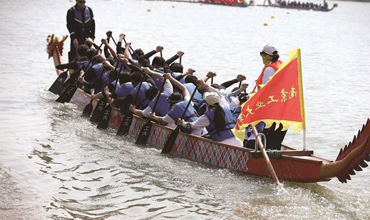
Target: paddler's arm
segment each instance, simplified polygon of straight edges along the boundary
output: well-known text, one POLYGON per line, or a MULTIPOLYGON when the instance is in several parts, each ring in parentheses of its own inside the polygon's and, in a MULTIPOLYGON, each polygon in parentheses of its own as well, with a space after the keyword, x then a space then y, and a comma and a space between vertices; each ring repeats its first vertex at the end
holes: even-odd
POLYGON ((112 48, 106 39, 102 39, 102 42, 105 46, 106 47, 108 48, 112 56, 117 59, 117 55, 116 51, 112 48))
POLYGON ((190 129, 200 129, 206 127, 210 125, 210 122, 207 116, 203 115, 196 120, 197 121, 191 122, 186 122, 182 119, 178 119, 177 122, 177 124, 185 128, 190 129))
POLYGON ((179 81, 184 77, 188 75, 194 75, 192 74, 196 71, 193 69, 189 68, 187 71, 177 76, 175 79, 179 81))
POLYGON ((157 78, 162 81, 163 81, 164 78, 163 75, 157 72, 151 70, 147 67, 144 68, 144 73, 150 75, 151 75, 157 78))
POLYGON ((158 52, 164 51, 162 50, 164 49, 163 46, 157 46, 156 49, 149 52, 140 57, 140 58, 144 58, 148 59, 152 56, 158 52))
POLYGON ((144 117, 148 117, 149 115, 148 113, 146 116, 142 113, 145 111, 149 108, 151 113, 151 108, 148 106, 146 109, 142 110, 136 109, 136 106, 131 104, 129 107, 129 110, 136 115, 137 115, 143 118, 144 117))
POLYGON ((180 51, 178 51, 177 54, 176 54, 172 57, 165 61, 165 64, 169 65, 179 58, 183 56, 184 52, 180 51))
POLYGON ((59 70, 66 69, 71 69, 76 70, 78 67, 76 62, 74 61, 72 61, 72 62, 64 64, 60 64, 56 66, 56 69, 61 69, 59 70))
POLYGON ((207 82, 210 78, 218 76, 217 75, 217 74, 213 72, 208 72, 206 76, 202 78, 204 79, 201 79, 205 82, 207 82))

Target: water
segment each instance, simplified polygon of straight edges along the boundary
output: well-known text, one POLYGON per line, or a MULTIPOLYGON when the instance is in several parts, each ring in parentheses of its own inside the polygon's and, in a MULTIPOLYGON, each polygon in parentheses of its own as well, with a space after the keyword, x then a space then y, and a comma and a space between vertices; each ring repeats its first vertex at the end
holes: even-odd
MULTIPOLYGON (((46 35, 53 33, 60 37, 67 33, 65 22, 66 10, 74 4, 68 1, 33 0, 27 1, 10 1, 1 1, 0 14, 1 63, 0 89, 0 219, 232 219, 369 219, 370 185, 370 168, 360 172, 347 184, 342 184, 335 179, 329 182, 314 184, 303 184, 284 182, 284 188, 276 188, 270 179, 243 175, 238 173, 206 166, 181 158, 173 158, 161 155, 158 149, 135 146, 132 139, 116 137, 113 130, 99 131, 88 121, 80 117, 81 110, 73 104, 59 104, 53 101, 57 98, 46 90, 56 78, 52 62, 45 53, 46 35)), ((282 60, 287 60, 287 52, 299 47, 302 52, 304 90, 307 120, 307 146, 320 156, 335 159, 340 148, 349 142, 369 116, 370 104, 370 66, 367 59, 370 49, 369 3, 339 2, 339 7, 328 13, 252 7, 248 8, 238 8, 162 2, 122 1, 95 0, 86 3, 93 8, 97 25, 97 39, 104 37, 107 30, 112 30, 116 40, 119 33, 124 32, 134 48, 140 47, 147 51, 154 49, 158 45, 164 45, 163 55, 168 58, 180 50, 184 51, 183 64, 186 68, 195 68, 199 77, 210 71, 216 71, 215 83, 232 78, 237 74, 246 74, 250 86, 260 73, 262 64, 259 52, 266 43, 272 42, 280 51, 282 60)), ((302 134, 289 134, 284 142, 298 148, 302 148, 302 134)), ((68 52, 69 40, 65 43, 64 61, 68 52)))

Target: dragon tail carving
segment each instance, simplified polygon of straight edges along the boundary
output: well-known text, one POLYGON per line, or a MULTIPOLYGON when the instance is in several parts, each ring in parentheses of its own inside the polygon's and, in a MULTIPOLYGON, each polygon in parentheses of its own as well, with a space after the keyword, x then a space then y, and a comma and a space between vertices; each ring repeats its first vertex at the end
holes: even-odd
POLYGON ((359 171, 368 166, 365 161, 370 161, 370 142, 369 138, 370 134, 370 121, 368 118, 367 122, 353 139, 351 142, 342 149, 340 151, 335 162, 323 164, 320 170, 320 174, 321 178, 326 178, 337 177, 339 181, 343 183, 347 183, 347 180, 351 180, 350 175, 354 175, 359 171))

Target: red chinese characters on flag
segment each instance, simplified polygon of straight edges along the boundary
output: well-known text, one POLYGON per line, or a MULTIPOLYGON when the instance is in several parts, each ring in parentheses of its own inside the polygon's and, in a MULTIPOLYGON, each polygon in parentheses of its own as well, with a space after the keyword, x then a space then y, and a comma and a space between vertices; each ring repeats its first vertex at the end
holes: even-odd
POLYGON ((280 68, 266 84, 243 105, 242 110, 235 127, 233 131, 239 140, 245 139, 243 135, 237 131, 241 131, 244 133, 245 128, 249 125, 255 125, 261 121, 265 122, 268 129, 274 122, 283 124, 284 130, 288 129, 290 125, 294 125, 295 129, 294 132, 298 132, 305 127, 305 119, 302 82, 300 59, 300 52, 298 48, 297 50, 290 52, 290 58, 287 62, 283 63, 280 68))

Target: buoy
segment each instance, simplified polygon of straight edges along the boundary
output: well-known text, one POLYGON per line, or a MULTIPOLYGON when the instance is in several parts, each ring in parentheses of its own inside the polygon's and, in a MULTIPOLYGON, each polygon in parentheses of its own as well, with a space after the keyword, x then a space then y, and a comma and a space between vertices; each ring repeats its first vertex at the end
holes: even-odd
POLYGON ((265 22, 264 21, 263 26, 268 26, 268 24, 269 23, 265 22))
POLYGON ((148 12, 151 12, 151 9, 147 9, 148 12))
POLYGON ((276 17, 273 15, 272 14, 271 19, 274 19, 276 17))

